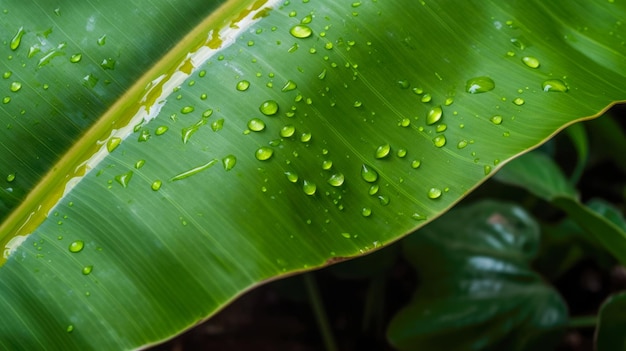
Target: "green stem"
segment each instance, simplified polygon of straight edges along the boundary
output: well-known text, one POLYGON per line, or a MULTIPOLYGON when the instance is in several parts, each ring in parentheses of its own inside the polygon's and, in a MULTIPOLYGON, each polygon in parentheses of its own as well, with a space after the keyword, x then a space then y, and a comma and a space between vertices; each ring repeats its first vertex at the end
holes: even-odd
POLYGON ((302 274, 304 280, 314 314, 327 351, 337 351, 338 349, 336 345, 326 313, 315 278, 312 272, 302 274))
POLYGON ((568 324, 568 328, 572 329, 579 328, 594 328, 597 324, 598 320, 597 316, 593 315, 594 316, 586 316, 576 317, 570 318, 568 324))

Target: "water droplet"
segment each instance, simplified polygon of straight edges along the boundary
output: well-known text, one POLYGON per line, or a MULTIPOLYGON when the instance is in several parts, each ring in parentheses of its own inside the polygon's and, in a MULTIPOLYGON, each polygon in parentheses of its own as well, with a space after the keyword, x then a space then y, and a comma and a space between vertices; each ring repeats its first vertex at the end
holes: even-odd
POLYGON ((121 138, 117 137, 111 137, 107 142, 107 148, 108 152, 111 152, 119 146, 122 140, 121 138))
POLYGON ((291 28, 289 32, 293 36, 301 39, 310 37, 312 35, 312 31, 310 27, 306 26, 307 25, 299 24, 301 25, 296 25, 291 28))
POLYGON ((138 141, 141 142, 145 142, 149 140, 151 136, 149 131, 147 130, 142 130, 138 138, 138 141))
POLYGON ((545 92, 567 92, 569 89, 567 85, 562 81, 557 79, 549 79, 551 80, 547 80, 542 83, 542 90, 545 92))
POLYGON ((437 135, 439 136, 435 136, 432 140, 435 146, 439 148, 440 148, 446 145, 446 137, 443 135, 437 135))
POLYGON ((155 133, 158 136, 162 135, 166 132, 167 132, 169 128, 166 126, 160 126, 156 128, 155 133))
POLYGON ((410 82, 407 80, 401 80, 397 82, 397 83, 401 89, 408 89, 410 86, 410 82))
POLYGON ((524 104, 525 103, 524 99, 518 97, 516 98, 512 101, 515 105, 520 106, 524 104))
POLYGON ((407 150, 403 148, 399 148, 401 149, 398 149, 396 155, 400 158, 404 158, 407 154, 407 150))
POLYGON ((317 188, 315 184, 307 180, 304 180, 303 185, 303 190, 305 194, 311 196, 315 194, 317 188))
POLYGON ((161 188, 162 184, 162 181, 160 180, 156 180, 151 183, 151 188, 153 191, 157 191, 161 188))
POLYGON ((12 71, 7 71, 3 73, 3 79, 7 79, 11 77, 12 73, 12 71))
POLYGON ((445 124, 439 124, 438 126, 437 124, 435 131, 436 129, 436 132, 440 133, 445 131, 446 129, 447 131, 447 125, 445 124))
POLYGON ((362 178, 367 182, 372 183, 377 181, 378 179, 378 174, 372 167, 365 164, 362 165, 361 174, 362 178))
POLYGON ((426 120, 427 125, 431 125, 437 122, 441 119, 443 113, 442 108, 441 106, 436 106, 429 110, 426 120))
POLYGON ((259 109, 261 113, 268 116, 275 115, 278 111, 279 106, 277 102, 273 100, 267 100, 260 105, 259 109))
POLYGON ((436 199, 442 196, 442 191, 438 188, 430 188, 427 194, 429 199, 436 199))
POLYGON ((250 82, 246 80, 240 80, 236 85, 236 89, 239 91, 246 91, 250 86, 250 82))
POLYGON ((101 67, 106 70, 113 70, 115 67, 116 62, 114 59, 110 58, 104 58, 100 64, 101 67))
POLYGON ((82 58, 82 54, 78 53, 73 55, 70 57, 70 62, 72 63, 76 63, 80 62, 82 58))
POLYGON ((427 219, 427 216, 420 214, 416 212, 411 215, 411 218, 418 221, 422 221, 427 219))
POLYGON ((116 174, 115 179, 122 187, 126 188, 131 180, 133 175, 133 171, 127 171, 129 172, 123 174, 117 175, 116 174))
POLYGON ((8 182, 13 182, 15 180, 16 176, 16 174, 14 173, 10 173, 12 174, 7 175, 6 180, 8 182))
POLYGON ((468 144, 469 143, 465 140, 462 140, 458 142, 457 147, 458 149, 462 149, 466 147, 468 144))
POLYGON ((226 171, 229 171, 235 167, 237 160, 237 159, 233 154, 225 156, 222 160, 223 166, 226 171))
POLYGON ((534 69, 534 68, 538 68, 540 65, 540 63, 538 59, 534 57, 530 56, 526 56, 522 58, 522 62, 527 66, 534 69))
POLYGON ((493 90, 495 87, 495 82, 491 78, 484 76, 480 76, 482 77, 477 77, 470 79, 466 82, 466 91, 469 93, 474 94, 487 92, 493 90))
POLYGON ((404 127, 408 127, 410 124, 411 123, 409 118, 404 118, 400 121, 399 126, 404 127))
POLYGON ((10 86, 10 90, 13 92, 15 92, 19 91, 22 87, 22 83, 20 82, 14 81, 16 82, 12 82, 10 86))
POLYGON ((300 138, 301 142, 305 143, 309 142, 312 138, 312 135, 309 131, 309 133, 302 133, 300 138))
POLYGON ((492 167, 489 165, 485 165, 484 168, 484 174, 487 175, 491 173, 492 167))
POLYGON ((247 127, 251 130, 257 132, 259 132, 265 129, 266 126, 263 120, 257 118, 253 118, 247 123, 247 127))
POLYGON ((449 106, 453 104, 454 100, 454 98, 453 97, 450 97, 446 98, 446 99, 444 103, 445 106, 449 106))
POLYGON ((361 214, 365 217, 367 217, 371 216, 372 212, 371 208, 367 207, 363 207, 365 208, 362 208, 361 214))
POLYGON ((281 91, 284 92, 295 90, 297 88, 297 84, 293 81, 292 80, 288 80, 282 88, 281 91))
POLYGON ((372 184, 368 190, 368 194, 373 196, 373 195, 377 194, 380 188, 378 184, 372 184))
POLYGON ((262 161, 263 161, 267 160, 271 158, 274 152, 272 148, 266 147, 260 147, 260 148, 256 150, 255 155, 256 159, 262 161))
POLYGON ((212 122, 211 125, 211 129, 215 132, 216 132, 222 129, 224 124, 224 119, 219 119, 217 120, 212 122))
POLYGON ((379 195, 378 197, 379 201, 382 206, 387 206, 390 202, 390 198, 388 196, 384 195, 379 195))
POLYGON ((333 162, 330 160, 324 160, 322 163, 322 169, 324 170, 328 170, 332 168, 333 162))
POLYGON ((294 135, 296 129, 295 128, 293 125, 286 125, 282 127, 280 131, 280 136, 284 138, 286 138, 290 137, 294 135))
POLYGON ((66 329, 67 334, 68 333, 70 333, 74 330, 74 326, 72 325, 68 325, 66 329))
POLYGON ((103 35, 97 39, 97 44, 100 46, 102 46, 106 44, 106 35, 103 35))
POLYGON ((495 115, 490 118, 491 122, 497 125, 499 125, 501 124, 503 120, 502 116, 498 115, 495 115))
POLYGON ((180 111, 183 114, 188 114, 194 111, 196 109, 192 106, 184 106, 186 107, 182 107, 180 111))
POLYGON ((83 267, 82 272, 83 275, 88 275, 92 272, 93 268, 93 267, 94 266, 91 265, 83 267))
POLYGON ((20 46, 22 37, 25 33, 23 27, 20 27, 16 33, 13 37, 10 42, 10 49, 14 51, 20 46))
POLYGON ((431 101, 432 100, 432 96, 428 93, 425 93, 421 98, 421 102, 422 102, 426 103, 431 101))
POLYGON ((340 234, 344 237, 344 238, 349 239, 351 238, 351 234, 346 232, 344 232, 340 234))
POLYGON ((69 245, 69 251, 73 253, 77 253, 83 250, 84 246, 84 242, 81 240, 76 240, 69 245))
POLYGON ((380 159, 384 158, 388 156, 391 150, 391 148, 389 144, 385 144, 378 146, 375 153, 375 158, 380 159))
POLYGON ((421 165, 421 161, 417 160, 413 160, 411 164, 411 167, 415 169, 419 168, 421 165))
POLYGON ((297 174, 294 172, 289 171, 285 171, 284 173, 287 178, 290 182, 295 183, 297 182, 299 178, 297 174))
POLYGON ((94 88, 98 82, 99 80, 97 77, 92 74, 89 74, 83 77, 83 85, 86 87, 90 88, 94 88))
POLYGON ((211 167, 219 161, 216 159, 214 159, 203 165, 196 167, 178 174, 171 178, 170 181, 176 181, 184 179, 194 175, 211 167))
POLYGON ((328 180, 328 182, 331 186, 338 187, 342 185, 343 185, 345 178, 343 174, 341 173, 337 173, 332 175, 331 176, 328 180))
POLYGON ((357 102, 356 100, 353 104, 353 106, 356 108, 358 108, 362 106, 362 102, 357 100, 357 102))

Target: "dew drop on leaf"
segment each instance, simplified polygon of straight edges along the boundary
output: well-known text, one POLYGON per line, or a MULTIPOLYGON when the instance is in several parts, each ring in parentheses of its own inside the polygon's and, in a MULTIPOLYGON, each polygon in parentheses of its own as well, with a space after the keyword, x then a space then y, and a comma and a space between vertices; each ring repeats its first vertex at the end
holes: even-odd
POLYGON ((338 187, 342 185, 343 185, 345 178, 343 174, 341 173, 337 173, 332 175, 331 176, 328 180, 328 182, 331 186, 338 187))
POLYGON ((470 79, 466 82, 466 92, 473 94, 482 93, 490 91, 495 88, 495 82, 491 78, 484 76, 480 76, 482 77, 477 77, 470 79))
POLYGON ((120 144, 122 140, 121 138, 117 137, 111 137, 107 142, 107 148, 108 152, 111 152, 117 148, 120 144))
POLYGON ((250 82, 246 80, 240 80, 236 85, 236 89, 239 91, 246 91, 250 86, 250 82))
POLYGON ((290 30, 290 34, 296 38, 302 39, 310 37, 312 35, 312 31, 311 28, 303 24, 293 26, 290 30))
POLYGON ((224 157, 222 160, 224 170, 229 171, 235 167, 237 160, 237 158, 233 155, 232 154, 224 157))
POLYGON ((551 80, 547 80, 542 83, 542 90, 545 92, 567 92, 569 89, 567 85, 562 81, 557 79, 549 79, 551 80))
POLYGON ((371 208, 367 207, 363 207, 361 212, 362 216, 367 217, 371 216, 372 212, 371 208))
POLYGON ((429 199, 436 199, 442 196, 442 191, 438 188, 432 188, 430 189, 429 189, 427 194, 429 199))
POLYGON ((73 55, 70 57, 70 62, 72 63, 76 63, 80 62, 82 58, 82 54, 78 53, 73 55))
POLYGON ((361 177, 367 182, 372 183, 377 181, 378 179, 378 173, 371 167, 365 164, 363 164, 361 170, 361 177))
POLYGON ((25 33, 25 30, 21 26, 13 37, 10 42, 10 49, 14 51, 20 46, 22 37, 25 33))
POLYGON ((256 159, 262 161, 263 161, 267 160, 271 158, 274 152, 272 148, 266 147, 261 147, 256 150, 255 155, 256 159))
POLYGON ((10 89, 12 92, 16 92, 19 91, 22 87, 22 83, 20 82, 15 81, 10 84, 10 89))
POLYGON ((248 120, 247 126, 251 131, 258 132, 263 131, 265 128, 266 127, 265 122, 258 118, 254 118, 249 121, 248 120))
POLYGON ((280 136, 284 138, 287 138, 293 136, 295 132, 295 127, 292 125, 286 125, 282 127, 280 131, 280 136))
POLYGON ((182 107, 180 111, 183 114, 188 114, 194 111, 194 107, 192 106, 184 106, 186 107, 182 107))
POLYGON ((268 116, 275 115, 278 111, 279 106, 277 102, 273 100, 267 100, 260 105, 259 109, 261 113, 268 116))
POLYGON ((284 172, 284 173, 288 180, 289 181, 292 183, 296 183, 297 182, 299 177, 298 176, 295 172, 288 171, 284 172))
POLYGON ((439 148, 440 148, 446 145, 446 137, 443 135, 437 135, 439 136, 435 136, 432 140, 435 146, 439 148))
POLYGON ((534 68, 538 68, 540 65, 540 63, 538 59, 534 57, 530 56, 526 56, 522 58, 522 62, 527 66, 534 69, 534 68))
POLYGON ((83 275, 88 275, 92 272, 93 268, 92 264, 87 266, 83 267, 82 272, 83 275))
POLYGON ((519 97, 516 98, 512 101, 515 105, 520 106, 524 104, 525 102, 525 100, 519 97))
POLYGON ((378 146, 375 152, 375 158, 380 159, 387 157, 390 154, 391 148, 389 144, 384 144, 379 146, 378 146))
POLYGON ((77 253, 83 250, 84 246, 84 242, 81 240, 76 240, 69 245, 69 251, 73 253, 77 253))
POLYGON ((303 183, 303 190, 305 194, 311 196, 315 194, 317 189, 316 184, 305 179, 303 183))
POLYGON ((132 171, 128 171, 127 173, 120 174, 115 176, 115 180, 121 185, 125 188, 128 187, 130 181, 131 181, 133 174, 133 172, 132 171))
POLYGON ((502 116, 498 115, 495 115, 490 118, 490 119, 493 124, 499 125, 501 124, 503 120, 502 116))
POLYGON ((162 184, 162 181, 160 180, 156 180, 151 183, 151 188, 153 191, 157 191, 161 188, 162 184))

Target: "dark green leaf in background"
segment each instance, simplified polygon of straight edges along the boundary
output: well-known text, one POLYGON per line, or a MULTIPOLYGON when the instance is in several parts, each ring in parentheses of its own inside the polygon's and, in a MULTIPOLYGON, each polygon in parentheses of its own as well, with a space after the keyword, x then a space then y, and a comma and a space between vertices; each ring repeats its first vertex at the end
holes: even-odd
POLYGON ((597 351, 622 351, 626 350, 626 293, 620 293, 612 296, 604 303, 600 310, 600 318, 598 324, 598 328, 596 332, 596 343, 597 351))
POLYGON ((539 226, 522 208, 505 203, 486 201, 451 211, 403 241, 404 254, 418 272, 421 283, 411 303, 395 316, 388 329, 388 337, 392 344, 401 350, 552 350, 567 320, 567 308, 558 293, 543 282, 540 276, 531 270, 529 263, 536 253, 539 242, 539 226))

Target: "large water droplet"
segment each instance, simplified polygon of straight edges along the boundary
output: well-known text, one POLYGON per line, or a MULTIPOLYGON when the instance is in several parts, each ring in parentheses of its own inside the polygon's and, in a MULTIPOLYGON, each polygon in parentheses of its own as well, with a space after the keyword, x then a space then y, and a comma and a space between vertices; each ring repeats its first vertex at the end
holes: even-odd
POLYGON ((442 196, 442 191, 438 188, 432 188, 430 189, 429 189, 427 194, 428 198, 432 199, 436 199, 442 196))
POLYGON ((378 146, 375 152, 375 158, 381 159, 386 157, 390 154, 391 148, 389 144, 384 144, 379 146, 378 146))
POLYGON ((534 57, 530 56, 526 56, 522 58, 522 62, 527 66, 531 68, 538 68, 540 65, 540 63, 538 59, 534 57))
POLYGON ((275 115, 278 111, 279 106, 277 102, 273 100, 267 100, 260 105, 259 109, 261 113, 268 116, 275 115))
POLYGON ((497 125, 499 125, 501 124, 503 120, 502 116, 498 115, 495 115, 490 118, 491 122, 497 125))
POLYGON ((547 80, 542 83, 542 87, 543 91, 548 92, 567 92, 569 89, 567 85, 562 81, 557 79, 549 79, 551 80, 547 80))
POLYGON ((310 27, 306 26, 307 25, 299 24, 301 25, 296 25, 291 28, 289 32, 293 36, 301 39, 310 37, 312 35, 312 31, 310 27))
POLYGON ((284 138, 286 138, 290 137, 294 135, 296 129, 295 128, 293 125, 286 125, 282 127, 280 131, 280 136, 284 138))
POLYGON ((440 106, 436 106, 429 110, 426 120, 427 125, 431 125, 439 121, 441 118, 443 114, 442 107, 440 106))
POLYGON ((237 159, 233 154, 225 156, 222 160, 223 166, 226 171, 229 171, 235 167, 237 160, 237 159))
POLYGON ((294 172, 288 171, 284 172, 284 173, 289 181, 293 183, 295 183, 297 182, 299 178, 297 174, 294 172))
POLYGON ((69 251, 73 253, 77 253, 83 250, 84 246, 84 242, 81 240, 76 240, 69 245, 69 251))
POLYGON ((263 161, 267 160, 271 158, 274 152, 272 148, 266 147, 261 147, 255 151, 255 156, 258 160, 263 161))
POLYGON ((107 142, 107 148, 108 152, 111 152, 119 146, 122 140, 121 138, 117 137, 111 137, 107 142))
POLYGON ((162 181, 160 180, 156 180, 151 183, 151 188, 153 191, 157 191, 161 188, 162 184, 162 181))
POLYGON ((328 180, 328 182, 331 186, 338 187, 342 185, 343 185, 345 178, 343 174, 341 173, 335 173, 337 174, 333 174, 328 180))
POLYGON ((182 107, 180 111, 183 114, 188 114, 194 111, 196 109, 192 106, 184 106, 186 107, 182 107))
POLYGON ((365 164, 362 165, 361 174, 362 178, 367 182, 372 183, 377 181, 378 179, 378 174, 372 167, 365 164))
POLYGON ((310 196, 311 196, 315 194, 317 188, 315 184, 307 180, 304 180, 303 185, 303 189, 304 193, 310 196))
POLYGON ((291 80, 288 80, 282 88, 281 91, 284 92, 295 90, 297 88, 297 84, 291 80))
POLYGON ((120 174, 116 176, 115 175, 115 180, 121 185, 125 188, 128 187, 129 183, 131 180, 133 175, 133 171, 129 171, 126 173, 120 174))
POLYGON ((495 82, 491 78, 484 76, 480 76, 482 77, 477 77, 470 79, 466 82, 466 91, 469 93, 474 94, 487 92, 493 90, 495 87, 495 82))
POLYGON ((19 91, 22 87, 22 83, 20 82, 15 81, 10 84, 10 89, 12 92, 16 92, 19 91))
POLYGON ((440 148, 446 145, 446 137, 443 135, 437 135, 439 136, 435 136, 432 140, 435 146, 439 148, 440 148))
POLYGON ((248 128, 252 131, 259 132, 265 129, 266 126, 263 120, 256 118, 252 118, 247 124, 248 128))
POLYGON ((73 55, 70 57, 70 62, 72 63, 76 63, 80 62, 82 58, 82 54, 78 53, 73 55))
POLYGON ((519 97, 516 98, 512 101, 515 105, 520 106, 524 104, 525 102, 525 100, 519 97))
POLYGON ((249 87, 250 86, 250 82, 246 80, 240 80, 236 85, 236 89, 239 91, 246 91, 249 87))
POLYGON ((14 51, 20 46, 22 37, 25 33, 23 27, 20 27, 16 33, 13 37, 10 42, 10 49, 14 51))

